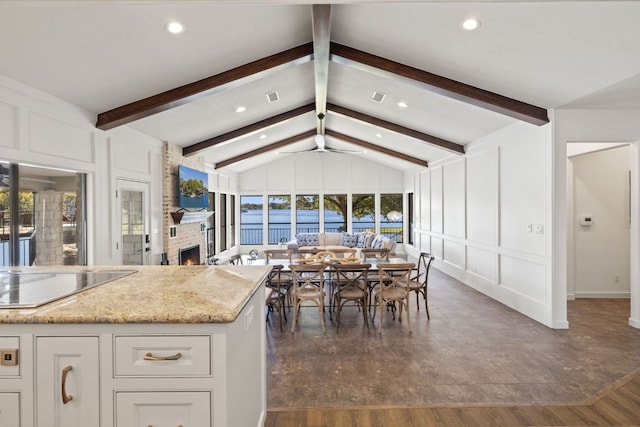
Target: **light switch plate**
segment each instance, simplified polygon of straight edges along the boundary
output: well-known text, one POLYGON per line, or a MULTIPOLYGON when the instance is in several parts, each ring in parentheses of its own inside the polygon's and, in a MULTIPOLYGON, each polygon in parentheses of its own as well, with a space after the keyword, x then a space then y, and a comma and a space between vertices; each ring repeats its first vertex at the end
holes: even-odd
POLYGON ((16 366, 18 363, 18 349, 0 349, 0 366, 16 366))

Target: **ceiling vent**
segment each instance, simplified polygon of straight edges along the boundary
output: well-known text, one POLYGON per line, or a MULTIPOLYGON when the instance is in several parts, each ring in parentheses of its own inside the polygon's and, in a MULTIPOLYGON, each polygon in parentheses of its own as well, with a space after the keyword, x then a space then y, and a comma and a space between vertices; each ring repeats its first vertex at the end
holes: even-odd
POLYGON ((386 96, 387 95, 381 92, 375 91, 372 96, 371 100, 380 103, 382 103, 384 99, 386 96))
POLYGON ((279 96, 277 91, 272 91, 274 92, 267 93, 266 96, 269 103, 271 103, 275 102, 279 100, 279 96))

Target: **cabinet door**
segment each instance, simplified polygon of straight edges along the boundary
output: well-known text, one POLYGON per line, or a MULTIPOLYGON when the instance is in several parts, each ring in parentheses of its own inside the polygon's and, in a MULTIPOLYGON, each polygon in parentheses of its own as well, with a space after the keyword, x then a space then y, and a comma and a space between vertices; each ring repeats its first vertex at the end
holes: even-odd
POLYGON ((116 427, 142 426, 161 427, 198 427, 211 426, 210 392, 116 392, 116 427))
POLYGON ((41 427, 98 427, 100 420, 99 402, 100 396, 99 390, 100 384, 99 344, 97 337, 36 337, 36 426, 41 427))
POLYGON ((19 393, 0 393, 0 426, 5 427, 20 427, 20 410, 19 393))

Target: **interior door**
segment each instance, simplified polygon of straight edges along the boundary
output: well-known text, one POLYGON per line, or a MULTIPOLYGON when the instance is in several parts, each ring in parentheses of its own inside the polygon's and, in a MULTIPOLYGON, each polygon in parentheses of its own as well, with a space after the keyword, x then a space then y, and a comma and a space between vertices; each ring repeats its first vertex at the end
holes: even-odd
POLYGON ((150 243, 148 227, 149 221, 148 215, 149 209, 148 197, 149 191, 148 183, 123 180, 117 180, 117 196, 119 226, 117 230, 119 234, 117 241, 116 249, 120 255, 122 265, 145 265, 149 263, 149 257, 150 243))

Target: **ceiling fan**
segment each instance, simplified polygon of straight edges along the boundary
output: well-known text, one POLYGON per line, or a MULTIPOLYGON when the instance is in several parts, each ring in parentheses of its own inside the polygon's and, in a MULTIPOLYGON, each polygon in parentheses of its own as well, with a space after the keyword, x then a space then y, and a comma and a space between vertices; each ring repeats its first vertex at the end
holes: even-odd
POLYGON ((290 152, 280 152, 286 154, 298 153, 307 152, 314 152, 323 153, 328 152, 345 154, 350 153, 365 153, 361 150, 348 150, 332 148, 326 146, 325 137, 321 134, 315 134, 314 140, 316 147, 310 149, 290 152))

